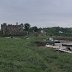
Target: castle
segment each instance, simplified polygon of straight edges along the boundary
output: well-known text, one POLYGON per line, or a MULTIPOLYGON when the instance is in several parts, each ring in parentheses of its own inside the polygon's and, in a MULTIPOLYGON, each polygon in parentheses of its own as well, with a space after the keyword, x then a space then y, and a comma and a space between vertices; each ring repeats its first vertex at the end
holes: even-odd
POLYGON ((11 24, 7 25, 6 23, 2 24, 1 25, 1 31, 3 35, 23 35, 24 31, 23 30, 23 24, 18 25, 18 23, 15 24, 17 25, 13 25, 11 24))

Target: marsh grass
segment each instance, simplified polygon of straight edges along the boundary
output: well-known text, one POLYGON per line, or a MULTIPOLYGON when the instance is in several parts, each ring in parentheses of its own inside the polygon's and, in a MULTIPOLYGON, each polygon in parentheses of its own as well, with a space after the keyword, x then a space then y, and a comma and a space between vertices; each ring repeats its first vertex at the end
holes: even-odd
POLYGON ((13 39, 15 38, 10 38, 6 39, 8 38, 2 38, 1 36, 0 41, 0 72, 72 72, 72 54, 63 53, 57 52, 54 50, 49 48, 43 47, 39 47, 34 44, 34 41, 44 39, 42 36, 42 38, 36 37, 29 37, 29 39, 23 38, 13 39))

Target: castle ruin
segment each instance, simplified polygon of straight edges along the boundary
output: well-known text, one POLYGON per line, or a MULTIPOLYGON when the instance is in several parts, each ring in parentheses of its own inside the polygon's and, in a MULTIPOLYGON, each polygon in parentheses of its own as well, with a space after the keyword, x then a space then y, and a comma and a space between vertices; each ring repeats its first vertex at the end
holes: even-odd
POLYGON ((19 24, 14 25, 10 24, 8 25, 4 23, 5 24, 1 24, 1 31, 3 35, 23 35, 24 31, 23 30, 23 24, 17 25, 19 24))

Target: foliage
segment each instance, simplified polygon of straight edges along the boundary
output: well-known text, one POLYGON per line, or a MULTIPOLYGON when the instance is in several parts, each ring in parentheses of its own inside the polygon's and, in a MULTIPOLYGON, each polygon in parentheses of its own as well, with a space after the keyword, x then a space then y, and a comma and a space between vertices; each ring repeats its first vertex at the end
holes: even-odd
POLYGON ((56 27, 53 27, 49 28, 43 28, 44 31, 46 31, 47 35, 52 36, 72 36, 72 28, 68 28, 56 27), (60 33, 61 30, 62 33, 60 33))
MULTIPOLYGON (((36 27, 38 26, 30 27, 32 26, 28 23, 24 23, 26 24, 21 23, 22 27, 23 25, 22 29, 23 27, 23 32, 20 33, 22 34, 18 33, 17 32, 17 35, 21 36, 28 35, 37 34, 35 35, 40 35, 42 29, 45 33, 43 34, 46 34, 48 36, 69 36, 67 37, 72 36, 72 28, 68 28, 58 27, 54 27, 40 28, 36 27), (26 33, 27 33, 27 34, 26 35, 26 33)), ((7 34, 8 32, 8 31, 4 29, 6 29, 5 26, 3 30, 1 30, 0 35, 1 36, 3 36, 2 32, 3 34, 4 32, 4 36, 12 36, 7 34), (5 30, 5 32, 2 31, 5 30)), ((6 25, 8 23, 3 23, 3 25, 6 25)), ((15 35, 16 35, 16 34, 15 34, 15 35)))
POLYGON ((26 23, 25 22, 24 27, 27 32, 30 28, 30 24, 29 23, 26 23))
POLYGON ((39 29, 35 26, 33 27, 32 28, 33 32, 37 32, 38 30, 39 29))

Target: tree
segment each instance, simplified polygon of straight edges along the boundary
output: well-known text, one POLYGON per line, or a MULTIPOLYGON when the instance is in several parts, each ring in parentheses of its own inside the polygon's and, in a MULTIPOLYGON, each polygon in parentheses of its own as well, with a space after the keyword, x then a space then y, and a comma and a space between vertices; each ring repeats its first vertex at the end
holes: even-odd
POLYGON ((37 36, 38 36, 38 30, 37 26, 35 26, 31 28, 34 35, 37 36))
POLYGON ((25 23, 24 26, 25 31, 27 31, 27 36, 29 34, 30 24, 29 23, 25 23))
POLYGON ((33 32, 37 32, 38 30, 39 29, 35 26, 33 27, 32 28, 33 32))

